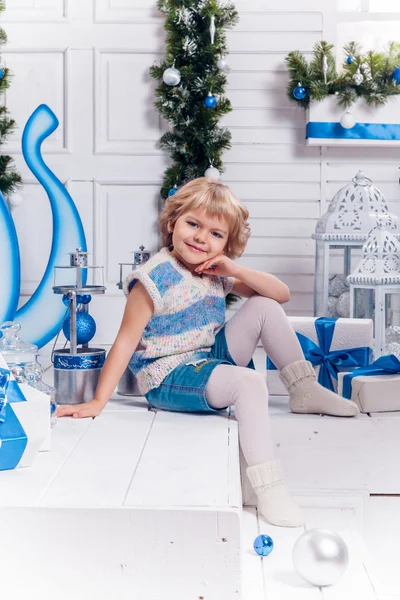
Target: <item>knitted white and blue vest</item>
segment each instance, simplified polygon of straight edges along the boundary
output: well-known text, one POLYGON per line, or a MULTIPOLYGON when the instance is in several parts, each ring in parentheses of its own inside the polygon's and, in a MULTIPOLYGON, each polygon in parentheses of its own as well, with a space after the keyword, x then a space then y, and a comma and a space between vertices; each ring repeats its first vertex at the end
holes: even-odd
POLYGON ((146 394, 150 389, 158 387, 169 373, 182 363, 198 352, 208 352, 214 343, 216 332, 223 326, 225 319, 225 297, 232 289, 235 279, 222 277, 193 274, 171 254, 168 248, 164 248, 137 270, 131 273, 124 282, 123 290, 127 296, 137 280, 141 281, 153 302, 155 312, 144 330, 138 349, 133 355, 129 365, 136 377, 141 394, 146 394))

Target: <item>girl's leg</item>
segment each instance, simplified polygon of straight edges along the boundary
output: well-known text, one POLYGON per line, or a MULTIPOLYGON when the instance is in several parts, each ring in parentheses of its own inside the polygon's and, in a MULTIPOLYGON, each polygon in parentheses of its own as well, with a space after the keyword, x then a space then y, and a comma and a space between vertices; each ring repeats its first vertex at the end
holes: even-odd
POLYGON ((249 467, 247 471, 250 481, 258 496, 258 510, 270 523, 283 526, 298 526, 305 522, 301 512, 290 496, 284 484, 280 465, 280 461, 274 459, 274 453, 268 409, 268 393, 265 381, 261 375, 250 369, 221 364, 213 370, 206 387, 206 398, 209 405, 213 408, 218 409, 234 405, 235 409, 235 416, 238 422, 239 440, 244 457, 249 467))
POLYGON ((343 398, 318 384, 313 367, 310 362, 305 360, 299 341, 281 305, 274 300, 257 295, 250 298, 225 325, 225 333, 229 352, 237 365, 245 366, 250 362, 259 340, 267 354, 280 371, 280 377, 289 391, 290 401, 290 407, 293 412, 325 414, 339 416, 354 416, 358 414, 359 410, 356 404, 343 398))

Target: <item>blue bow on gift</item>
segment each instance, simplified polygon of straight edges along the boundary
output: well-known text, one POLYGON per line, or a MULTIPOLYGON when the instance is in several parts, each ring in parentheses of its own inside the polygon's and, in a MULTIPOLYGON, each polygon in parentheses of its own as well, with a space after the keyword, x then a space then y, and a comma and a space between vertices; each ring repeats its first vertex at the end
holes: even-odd
MULTIPOLYGON (((314 323, 319 343, 319 346, 302 334, 296 332, 306 360, 310 361, 313 367, 320 366, 318 378, 318 382, 329 390, 334 391, 334 389, 332 377, 338 379, 337 371, 357 367, 365 367, 370 363, 371 349, 368 347, 361 347, 334 351, 330 351, 330 349, 335 329, 337 318, 322 317, 317 319, 314 323)), ((276 366, 267 357, 267 369, 276 369, 276 366)))
POLYGON ((352 392, 352 381, 353 377, 362 376, 384 375, 395 374, 400 374, 400 361, 394 354, 382 356, 365 368, 356 369, 351 373, 344 375, 343 380, 343 387, 342 394, 344 398, 350 399, 352 392))
POLYGON ((3 423, 5 420, 5 414, 6 412, 5 408, 7 401, 7 391, 10 379, 10 371, 0 367, 0 423, 3 423))

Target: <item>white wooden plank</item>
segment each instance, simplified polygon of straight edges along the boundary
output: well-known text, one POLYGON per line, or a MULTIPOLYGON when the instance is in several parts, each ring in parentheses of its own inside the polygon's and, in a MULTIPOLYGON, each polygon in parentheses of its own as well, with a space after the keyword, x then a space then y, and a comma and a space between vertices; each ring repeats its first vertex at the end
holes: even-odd
POLYGON ((251 218, 249 221, 251 228, 252 236, 270 236, 272 237, 278 233, 280 237, 298 238, 311 237, 311 235, 315 230, 316 220, 298 219, 265 219, 259 218, 255 219, 251 218))
POLYGON ((130 412, 124 411, 106 412, 96 418, 50 486, 40 499, 39 506, 56 506, 85 508, 100 507, 121 507, 138 463, 155 415, 147 410, 130 412))
POLYGON ((225 154, 224 161, 225 164, 242 162, 241 163, 261 164, 266 163, 283 163, 287 162, 292 163, 320 163, 319 149, 314 147, 306 146, 291 147, 285 144, 283 145, 268 144, 260 146, 253 145, 245 146, 238 144, 233 144, 231 149, 225 154))
POLYGON ((254 164, 231 165, 227 164, 223 177, 232 182, 241 182, 245 181, 260 182, 278 181, 295 182, 320 182, 320 169, 319 165, 310 165, 306 164, 300 165, 290 164, 276 165, 254 164))
MULTIPOLYGON (((302 0, 301 5, 295 0, 282 0, 279 4, 279 12, 299 12, 299 9, 304 12, 317 12, 321 10, 321 2, 318 0, 302 0)), ((235 5, 238 11, 242 12, 257 13, 261 11, 269 11, 273 12, 277 10, 277 5, 272 2, 265 2, 265 0, 236 0, 235 5)))
POLYGON ((259 515, 259 527, 260 533, 264 533, 270 536, 274 542, 274 550, 269 556, 263 559, 263 565, 266 593, 266 598, 281 598, 285 600, 313 600, 322 598, 319 588, 310 585, 303 581, 295 571, 292 562, 292 553, 293 547, 298 538, 304 531, 304 527, 291 528, 278 527, 265 523, 259 515))
POLYGON ((153 600, 158 597, 167 600, 185 600, 204 596, 208 600, 231 600, 240 596, 240 525, 238 513, 231 512, 219 526, 216 511, 210 511, 135 510, 105 509, 25 509, 3 508, 0 513, 3 521, 2 541, 8 552, 2 553, 2 592, 15 600, 26 597, 28 588, 30 600, 39 600, 55 597, 59 600, 78 600, 119 598, 117 600, 153 600), (218 537, 218 532, 224 534, 224 541, 218 537))
POLYGON ((263 14, 261 11, 256 14, 252 13, 245 13, 240 15, 239 24, 235 27, 235 31, 244 32, 253 32, 257 31, 268 32, 303 32, 305 31, 322 32, 322 16, 320 12, 310 13, 301 12, 293 13, 273 13, 266 11, 263 14))
POLYGON ((228 475, 233 472, 229 468, 229 421, 227 413, 216 415, 188 414, 157 411, 154 423, 123 506, 181 506, 203 507, 230 506, 228 475))
POLYGON ((370 178, 373 182, 377 181, 398 182, 399 176, 399 162, 388 164, 380 164, 375 162, 375 164, 352 162, 347 161, 342 163, 333 163, 331 162, 327 164, 327 180, 330 182, 337 181, 342 182, 347 180, 350 182, 354 177, 358 170, 362 170, 366 176, 370 178))
POLYGON ((240 263, 255 269, 261 270, 275 274, 290 274, 294 272, 297 274, 313 274, 315 262, 313 258, 305 256, 296 256, 290 257, 286 256, 266 255, 253 255, 249 256, 247 253, 239 259, 240 263))
POLYGON ((234 30, 227 32, 227 41, 230 52, 263 52, 267 51, 280 52, 288 52, 295 48, 301 51, 311 51, 316 43, 321 40, 321 33, 304 31, 298 32, 278 32, 274 31, 267 34, 259 31, 243 32, 234 30))
POLYGON ((230 67, 234 71, 243 71, 247 72, 252 71, 259 71, 263 72, 272 71, 281 71, 286 73, 287 69, 285 61, 286 53, 272 52, 266 54, 231 53, 228 59, 230 67))
POLYGON ((305 139, 305 129, 302 127, 298 128, 300 129, 271 127, 257 128, 239 127, 231 126, 232 140, 235 143, 250 144, 280 144, 284 143, 289 144, 303 144, 305 139))
POLYGON ((281 93, 285 89, 288 82, 288 76, 287 72, 281 72, 277 71, 260 73, 254 72, 236 72, 232 71, 228 74, 227 81, 226 95, 229 97, 230 90, 247 90, 250 94, 252 90, 258 90, 273 89, 277 90, 281 93))
POLYGON ((255 539, 259 534, 258 523, 257 518, 256 509, 252 507, 247 507, 243 509, 242 520, 242 580, 242 600, 266 600, 262 560, 254 550, 253 545, 255 539))
MULTIPOLYGON (((330 146, 323 150, 326 157, 330 163, 342 163, 351 162, 355 164, 363 163, 370 164, 373 168, 377 163, 377 147, 338 147, 330 146)), ((398 164, 400 157, 400 147, 381 147, 379 150, 379 159, 384 164, 393 162, 398 164)))
POLYGON ((269 218, 274 219, 291 218, 296 219, 300 218, 307 219, 318 219, 320 210, 319 205, 316 201, 312 202, 293 202, 287 201, 275 202, 270 200, 268 201, 257 201, 243 200, 249 210, 251 218, 269 218))
POLYGON ((52 431, 51 451, 39 453, 32 467, 0 472, 0 506, 36 506, 39 498, 43 494, 69 457, 80 440, 92 423, 92 419, 59 419, 56 426, 52 431))
POLYGON ((294 108, 290 107, 285 109, 273 108, 272 109, 266 108, 234 108, 232 112, 223 117, 220 122, 222 126, 229 127, 264 127, 275 126, 278 121, 282 127, 291 128, 305 127, 305 115, 298 111, 294 108))
POLYGON ((348 548, 349 554, 349 563, 348 568, 344 575, 335 585, 322 588, 322 596, 324 600, 354 600, 354 598, 362 598, 366 600, 377 600, 378 597, 372 585, 365 566, 364 555, 367 552, 364 544, 359 534, 355 530, 347 529, 338 531, 339 535, 343 538, 348 548))
POLYGON ((247 244, 247 252, 250 254, 277 254, 291 256, 301 255, 312 256, 314 255, 314 244, 313 240, 307 238, 293 239, 289 244, 286 239, 276 238, 258 238, 252 237, 247 244))
POLYGON ((238 424, 233 415, 230 415, 229 420, 228 437, 229 435, 228 446, 228 504, 241 510, 243 504, 242 499, 241 487, 240 483, 241 479, 239 459, 239 447, 238 424))
POLYGON ((393 594, 392 598, 400 596, 400 575, 398 565, 398 542, 400 534, 400 528, 398 516, 400 508, 400 497, 371 496, 367 506, 364 540, 371 559, 372 567, 367 566, 368 572, 379 595, 380 600, 385 595, 393 594))
POLYGON ((278 200, 276 199, 295 201, 318 201, 320 196, 320 187, 319 183, 300 182, 293 183, 293 182, 285 183, 287 182, 271 181, 267 186, 261 182, 231 182, 227 180, 227 185, 231 185, 234 192, 244 200, 278 200))

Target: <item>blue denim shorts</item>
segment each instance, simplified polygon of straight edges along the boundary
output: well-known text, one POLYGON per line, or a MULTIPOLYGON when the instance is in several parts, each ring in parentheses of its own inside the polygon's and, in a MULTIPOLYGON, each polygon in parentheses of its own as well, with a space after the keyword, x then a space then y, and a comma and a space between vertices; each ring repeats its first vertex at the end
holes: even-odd
MULTIPOLYGON (((216 335, 215 342, 210 352, 199 352, 188 360, 182 363, 171 372, 158 387, 151 390, 144 396, 153 408, 179 412, 201 412, 214 413, 224 409, 215 410, 208 405, 205 395, 205 389, 212 372, 214 368, 221 364, 226 364, 237 366, 228 349, 225 334, 225 326, 216 335)), ((255 369, 252 359, 247 367, 255 369)))

